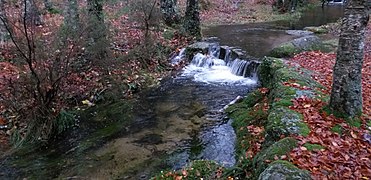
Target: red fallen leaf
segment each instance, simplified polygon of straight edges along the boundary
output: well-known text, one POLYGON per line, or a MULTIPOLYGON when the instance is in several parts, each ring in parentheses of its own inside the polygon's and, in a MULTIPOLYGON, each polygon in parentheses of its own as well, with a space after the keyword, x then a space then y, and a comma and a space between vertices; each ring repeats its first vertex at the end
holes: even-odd
POLYGON ((287 155, 283 155, 279 158, 282 160, 283 160, 287 159, 287 155))
POLYGON ((6 125, 7 124, 5 119, 4 118, 0 116, 0 125, 6 125))
POLYGON ((359 137, 352 131, 350 133, 352 137, 356 139, 357 138, 359 137))

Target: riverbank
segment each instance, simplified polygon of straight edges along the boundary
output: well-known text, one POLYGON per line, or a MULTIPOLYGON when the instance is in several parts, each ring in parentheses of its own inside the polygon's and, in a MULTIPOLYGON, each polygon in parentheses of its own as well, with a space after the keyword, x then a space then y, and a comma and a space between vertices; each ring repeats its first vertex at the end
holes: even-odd
POLYGON ((328 112, 326 108, 329 98, 332 81, 332 69, 337 55, 333 51, 328 53, 317 51, 293 52, 292 58, 280 59, 268 57, 263 59, 263 63, 259 68, 259 76, 263 87, 251 93, 241 102, 230 107, 226 111, 234 121, 233 123, 237 136, 236 156, 238 160, 237 164, 231 168, 225 168, 209 161, 197 161, 179 171, 168 171, 157 174, 154 179, 208 178, 215 179, 266 179, 272 176, 283 178, 318 179, 337 179, 346 177, 352 179, 362 178, 366 179, 371 176, 371 160, 367 157, 371 153, 370 144, 371 123, 370 94, 371 87, 369 86, 371 53, 371 24, 369 24, 366 35, 365 50, 365 56, 363 68, 363 114, 360 119, 349 121, 336 117, 328 112))

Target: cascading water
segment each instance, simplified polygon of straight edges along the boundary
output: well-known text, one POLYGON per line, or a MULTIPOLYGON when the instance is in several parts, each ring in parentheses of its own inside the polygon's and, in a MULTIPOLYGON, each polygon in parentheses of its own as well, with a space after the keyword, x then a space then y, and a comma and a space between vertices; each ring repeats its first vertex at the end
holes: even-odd
MULTIPOLYGON (((196 81, 208 83, 238 84, 243 84, 245 85, 254 84, 257 82, 256 71, 258 65, 255 61, 249 60, 244 60, 237 58, 232 59, 232 50, 227 47, 223 49, 224 53, 221 53, 221 47, 213 44, 209 46, 208 54, 197 53, 193 56, 192 60, 188 66, 184 70, 181 76, 187 76, 192 75, 196 81)), ((181 55, 181 54, 175 58, 178 59, 181 55)))
MULTIPOLYGON (((175 79, 172 83, 186 85, 186 87, 194 87, 195 91, 189 92, 189 96, 196 95, 200 102, 208 107, 206 113, 202 118, 206 118, 208 123, 200 133, 194 138, 190 144, 196 144, 196 147, 185 148, 173 156, 170 161, 174 169, 179 169, 192 159, 206 159, 213 160, 227 167, 233 166, 235 162, 234 143, 236 137, 233 129, 231 125, 231 120, 224 119, 223 111, 230 102, 237 97, 241 98, 247 92, 255 88, 257 84, 256 69, 258 63, 250 60, 243 60, 239 58, 238 52, 234 49, 224 46, 220 46, 216 43, 209 43, 208 47, 201 43, 204 48, 194 55, 191 61, 175 79), (194 152, 200 145, 202 150, 194 152)), ((185 58, 183 50, 172 62, 179 62, 179 59, 185 58)))

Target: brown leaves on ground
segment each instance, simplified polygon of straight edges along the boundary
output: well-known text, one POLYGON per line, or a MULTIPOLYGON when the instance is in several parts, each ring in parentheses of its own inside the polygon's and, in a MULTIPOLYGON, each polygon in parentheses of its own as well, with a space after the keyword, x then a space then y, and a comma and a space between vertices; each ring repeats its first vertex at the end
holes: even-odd
MULTIPOLYGON (((325 113, 322 110, 326 102, 316 99, 312 99, 304 96, 292 100, 293 104, 290 108, 304 115, 304 120, 308 125, 310 129, 310 134, 306 137, 298 136, 299 146, 290 153, 290 160, 299 167, 310 171, 313 179, 321 180, 326 179, 371 179, 371 144, 364 138, 366 134, 370 134, 365 126, 365 121, 370 121, 371 113, 371 40, 371 25, 370 23, 366 36, 366 40, 364 64, 362 69, 363 110, 364 116, 361 117, 362 121, 362 127, 358 128, 348 125, 344 120, 325 113), (302 145, 306 143, 317 144, 325 148, 310 151, 302 145), (333 127, 341 128, 341 133, 334 132, 333 127)), ((332 81, 332 73, 334 64, 336 60, 336 54, 332 53, 323 53, 317 51, 305 52, 297 55, 290 60, 297 65, 315 72, 311 77, 327 88, 322 91, 330 95, 332 81)), ((286 85, 298 88, 291 82, 287 82, 286 85)))
POLYGON ((341 178, 352 179, 359 179, 368 177, 371 177, 371 160, 370 156, 371 152, 371 145, 363 140, 363 136, 367 131, 363 128, 357 128, 349 126, 343 119, 336 118, 332 115, 328 115, 321 111, 325 103, 319 100, 313 99, 306 97, 300 97, 293 100, 293 104, 290 108, 304 115, 304 121, 308 124, 311 131, 307 137, 296 137, 299 141, 299 148, 294 149, 290 154, 292 162, 302 169, 306 169, 310 171, 314 179, 337 179, 341 178), (325 149, 309 151, 303 145, 306 143, 317 144, 323 146, 325 149), (343 129, 341 134, 336 133, 330 129, 337 125, 343 129))

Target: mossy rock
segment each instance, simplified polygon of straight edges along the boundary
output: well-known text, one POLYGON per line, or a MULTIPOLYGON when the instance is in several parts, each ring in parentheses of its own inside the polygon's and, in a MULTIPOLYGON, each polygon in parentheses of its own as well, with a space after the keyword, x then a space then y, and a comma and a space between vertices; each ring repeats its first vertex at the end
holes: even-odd
POLYGON ((283 60, 278 58, 270 57, 264 57, 261 64, 258 68, 257 72, 260 82, 263 87, 271 87, 274 82, 273 79, 273 77, 276 71, 277 70, 282 68, 285 67, 283 60))
POLYGON ((285 43, 278 46, 271 50, 271 53, 270 51, 269 56, 281 58, 279 57, 291 57, 300 52, 300 49, 296 48, 293 44, 289 42, 290 43, 285 43))
POLYGON ((304 30, 314 32, 312 33, 319 34, 325 34, 329 32, 327 28, 326 30, 326 28, 321 26, 317 27, 309 26, 311 27, 305 27, 304 30))
POLYGON ((228 107, 225 111, 227 113, 232 116, 234 116, 233 114, 237 111, 241 110, 246 111, 247 108, 251 108, 252 107, 257 103, 261 101, 264 97, 264 96, 259 90, 255 90, 247 95, 247 97, 243 98, 244 99, 240 102, 234 104, 228 107))
POLYGON ((269 162, 271 162, 283 155, 287 155, 290 151, 296 147, 297 147, 297 140, 291 137, 287 137, 285 138, 280 140, 276 142, 257 154, 254 159, 255 173, 255 174, 259 175, 263 170, 267 168, 269 162))
POLYGON ((269 165, 259 176, 258 180, 279 180, 283 179, 288 180, 309 180, 312 178, 311 177, 308 171, 302 170, 298 168, 289 162, 287 161, 277 160, 270 164, 269 165))
POLYGON ((215 162, 214 161, 206 160, 197 160, 193 161, 186 167, 181 170, 175 171, 163 171, 150 179, 155 180, 159 179, 174 180, 179 178, 179 177, 186 179, 216 179, 216 173, 217 173, 219 169, 223 169, 223 167, 222 167, 215 162))
POLYGON ((269 56, 280 58, 283 57, 291 57, 301 52, 308 51, 318 50, 325 51, 325 52, 330 51, 324 45, 318 37, 313 35, 312 35, 301 37, 285 43, 283 43, 274 48, 270 51, 269 56))
POLYGON ((276 141, 281 138, 280 137, 281 135, 288 136, 293 134, 297 134, 305 136, 309 134, 309 129, 306 123, 302 121, 303 117, 302 115, 286 107, 280 107, 278 108, 272 109, 270 113, 269 114, 267 123, 266 128, 265 127, 267 133, 266 140, 268 142, 272 142, 276 141))

